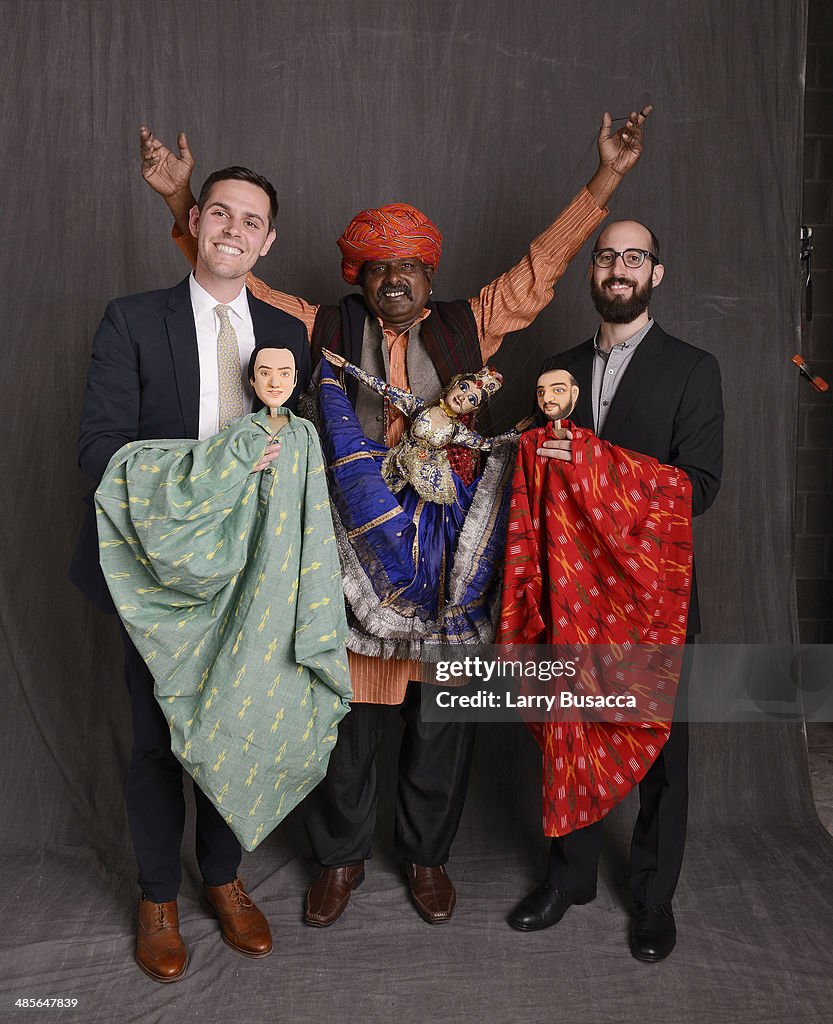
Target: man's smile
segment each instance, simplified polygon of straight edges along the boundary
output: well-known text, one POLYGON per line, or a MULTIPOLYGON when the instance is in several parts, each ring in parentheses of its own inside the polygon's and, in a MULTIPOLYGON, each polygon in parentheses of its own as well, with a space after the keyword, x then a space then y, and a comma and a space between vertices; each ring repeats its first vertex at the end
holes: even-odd
POLYGON ((397 299, 405 297, 410 301, 413 297, 411 289, 408 285, 384 285, 379 288, 377 292, 377 298, 380 302, 384 299, 397 299))
POLYGON ((614 293, 621 293, 627 290, 636 288, 636 282, 623 278, 611 278, 604 282, 603 287, 614 293))

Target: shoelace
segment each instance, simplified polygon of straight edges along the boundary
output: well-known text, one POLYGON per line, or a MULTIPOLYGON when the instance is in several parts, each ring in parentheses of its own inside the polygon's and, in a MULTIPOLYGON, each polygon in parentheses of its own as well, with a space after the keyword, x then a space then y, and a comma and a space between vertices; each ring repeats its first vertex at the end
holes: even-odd
POLYGON ((253 907, 253 902, 241 887, 240 879, 235 879, 231 884, 230 897, 236 901, 243 909, 249 909, 253 907))
POLYGON ((161 903, 156 905, 156 911, 158 919, 157 926, 160 928, 168 927, 172 924, 167 915, 166 905, 161 903))

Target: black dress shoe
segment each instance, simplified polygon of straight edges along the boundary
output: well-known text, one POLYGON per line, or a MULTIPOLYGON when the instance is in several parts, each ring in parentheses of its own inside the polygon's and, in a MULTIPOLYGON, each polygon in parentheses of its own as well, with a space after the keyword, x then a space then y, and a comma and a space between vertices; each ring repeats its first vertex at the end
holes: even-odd
POLYGON ((519 931, 531 931, 544 929, 552 926, 560 921, 570 906, 590 903, 596 896, 596 888, 575 892, 568 892, 555 889, 545 880, 513 909, 507 919, 510 926, 519 931))
POLYGON ((634 957, 644 962, 657 962, 663 960, 673 951, 676 941, 676 928, 671 904, 642 905, 638 903, 630 928, 630 947, 634 957))

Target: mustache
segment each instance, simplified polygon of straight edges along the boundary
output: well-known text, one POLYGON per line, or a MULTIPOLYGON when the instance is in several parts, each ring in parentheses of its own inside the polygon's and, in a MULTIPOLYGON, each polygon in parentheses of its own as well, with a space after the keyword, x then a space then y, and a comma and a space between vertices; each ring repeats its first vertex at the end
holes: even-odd
POLYGON ((400 284, 385 284, 379 287, 377 291, 377 300, 387 296, 393 292, 399 291, 403 291, 408 299, 412 301, 413 297, 411 288, 405 281, 400 284))
POLYGON ((603 287, 607 287, 615 285, 624 285, 636 288, 638 287, 637 281, 624 277, 610 277, 603 282, 603 287))

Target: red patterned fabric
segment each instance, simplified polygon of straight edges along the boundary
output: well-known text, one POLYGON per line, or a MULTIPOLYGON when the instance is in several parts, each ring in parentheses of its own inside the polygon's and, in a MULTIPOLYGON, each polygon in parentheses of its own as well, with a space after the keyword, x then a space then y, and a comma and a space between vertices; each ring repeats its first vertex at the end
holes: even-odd
MULTIPOLYGON (((460 445, 447 447, 447 453, 449 464, 452 470, 462 481, 466 486, 470 486, 480 471, 481 458, 479 450, 460 445)), ((469 427, 473 421, 474 417, 461 417, 462 422, 469 427)))
MULTIPOLYGON (((615 676, 627 687, 640 673, 628 669, 655 645, 670 677, 679 671, 679 660, 662 658, 662 651, 684 643, 691 578, 691 485, 684 471, 600 440, 592 432, 566 424, 573 433, 573 463, 536 456, 536 449, 552 432, 552 425, 522 435, 516 461, 505 558, 502 608, 498 644, 626 645, 615 676)), ((599 820, 642 779, 668 737, 670 721, 623 725, 608 722, 551 721, 527 723, 543 753, 543 825, 546 836, 560 836, 599 820)), ((668 690, 676 689, 676 678, 668 678, 668 690)))
POLYGON ((377 209, 364 210, 354 217, 337 243, 342 253, 342 277, 349 284, 356 284, 362 265, 367 261, 415 257, 434 269, 438 267, 442 246, 442 235, 430 219, 414 207, 403 203, 392 203, 377 209))

